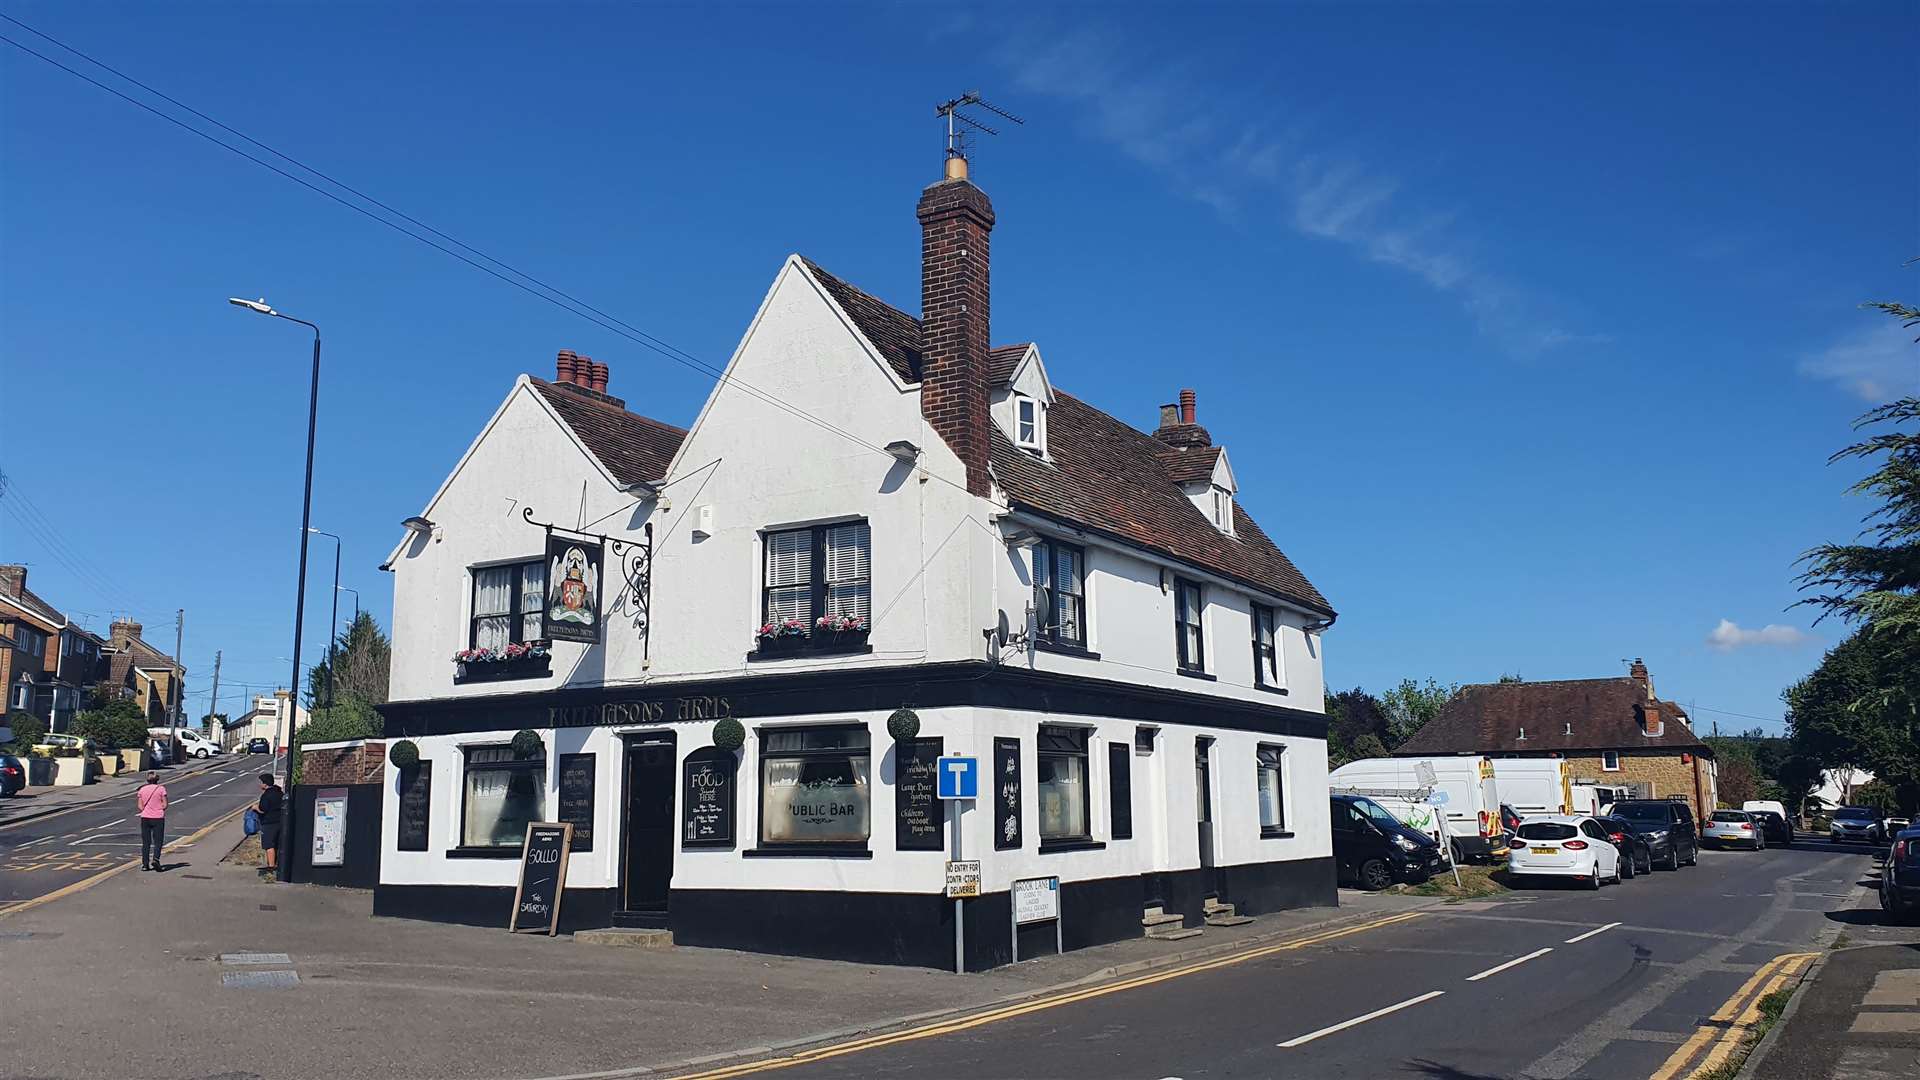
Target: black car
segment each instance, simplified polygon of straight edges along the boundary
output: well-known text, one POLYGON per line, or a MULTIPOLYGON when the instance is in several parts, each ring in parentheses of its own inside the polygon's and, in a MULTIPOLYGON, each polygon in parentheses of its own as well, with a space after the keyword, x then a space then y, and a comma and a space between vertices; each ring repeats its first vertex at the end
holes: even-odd
POLYGON ((27 769, 25 763, 19 758, 12 755, 0 754, 0 797, 11 796, 24 788, 27 783, 27 769))
POLYGON ((1653 849, 1646 837, 1635 831, 1626 819, 1616 816, 1600 816, 1595 818, 1607 832, 1612 842, 1623 853, 1622 878, 1630 878, 1639 873, 1651 873, 1653 868, 1653 849))
POLYGON ((1609 809, 1609 816, 1624 819, 1632 831, 1646 840, 1650 847, 1655 864, 1676 871, 1680 865, 1697 865, 1699 846, 1698 832, 1690 808, 1684 801, 1663 799, 1632 799, 1615 802, 1609 809))
POLYGON ((1920 828, 1908 828, 1896 834, 1887 856, 1881 880, 1880 899, 1883 908, 1893 919, 1905 921, 1920 919, 1920 828))
POLYGON ((1790 823, 1781 815, 1771 811, 1758 810, 1748 812, 1761 827, 1765 841, 1770 844, 1777 843, 1784 846, 1791 845, 1794 838, 1794 832, 1790 823))
POLYGON ((249 740, 246 751, 250 754, 272 753, 272 747, 268 740, 264 738, 257 737, 249 740))
POLYGON ((1406 825, 1368 798, 1352 795, 1334 795, 1330 800, 1332 847, 1340 878, 1354 881, 1360 888, 1377 891, 1398 882, 1422 883, 1446 866, 1437 840, 1406 825))

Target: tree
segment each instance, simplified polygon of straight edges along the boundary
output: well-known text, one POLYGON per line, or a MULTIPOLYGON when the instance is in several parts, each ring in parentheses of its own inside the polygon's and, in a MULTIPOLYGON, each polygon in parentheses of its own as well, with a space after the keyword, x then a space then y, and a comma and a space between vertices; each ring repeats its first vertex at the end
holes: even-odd
POLYGON ((1746 802, 1759 797, 1759 785, 1757 775, 1750 759, 1739 757, 1719 761, 1717 776, 1719 801, 1728 807, 1740 807, 1746 802))
POLYGON ((1430 677, 1423 686, 1410 679, 1403 679, 1400 684, 1381 695, 1380 702, 1389 724, 1388 738, 1384 740, 1389 749, 1400 746, 1439 712, 1441 708, 1459 692, 1459 684, 1443 686, 1430 677))
POLYGON ((1354 760, 1361 760, 1388 756, 1388 749, 1379 738, 1371 734, 1367 734, 1360 737, 1355 743, 1353 749, 1354 760))
POLYGON ((1359 687, 1338 693, 1325 695, 1325 709, 1329 722, 1329 767, 1336 767, 1362 756, 1355 749, 1357 739, 1371 734, 1377 741, 1384 738, 1390 730, 1387 718, 1378 700, 1359 687))
POLYGON ((1524 683, 1525 681, 1522 675, 1518 673, 1504 673, 1498 678, 1497 682, 1501 684, 1515 684, 1524 683))
POLYGON ((343 702, 337 706, 312 710, 309 721, 293 732, 289 754, 293 767, 292 783, 300 782, 302 749, 305 744, 330 742, 379 737, 383 732, 382 717, 370 704, 356 700, 343 702))
POLYGON ((138 749, 145 746, 149 738, 147 716, 136 702, 123 698, 107 702, 103 708, 84 711, 75 719, 75 733, 87 738, 100 750, 138 749))
POLYGON ((316 704, 334 705, 352 701, 379 705, 387 700, 391 652, 390 640, 370 613, 361 612, 334 641, 334 654, 331 662, 334 669, 333 699, 327 697, 329 661, 325 655, 308 672, 307 702, 310 707, 316 704))

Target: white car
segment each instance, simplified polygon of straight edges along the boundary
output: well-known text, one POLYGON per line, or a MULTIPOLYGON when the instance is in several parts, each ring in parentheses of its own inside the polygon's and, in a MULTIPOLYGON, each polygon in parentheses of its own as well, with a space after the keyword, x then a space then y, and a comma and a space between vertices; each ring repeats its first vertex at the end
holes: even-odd
POLYGON ((224 748, 217 742, 208 739, 199 732, 190 728, 161 728, 149 728, 149 736, 163 740, 178 740, 182 748, 182 757, 203 758, 224 754, 224 748))
POLYGON ((1621 853, 1612 843, 1604 826, 1588 815, 1544 815, 1523 820, 1510 847, 1508 871, 1513 878, 1535 878, 1556 877, 1572 879, 1590 889, 1598 889, 1601 885, 1618 883, 1621 879, 1621 853))

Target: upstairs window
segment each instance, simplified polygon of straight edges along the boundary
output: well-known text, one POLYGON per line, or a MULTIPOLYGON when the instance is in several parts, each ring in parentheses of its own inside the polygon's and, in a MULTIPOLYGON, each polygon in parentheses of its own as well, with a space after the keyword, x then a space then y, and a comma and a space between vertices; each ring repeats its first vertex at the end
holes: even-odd
POLYGON ((1085 647, 1084 549, 1046 539, 1033 549, 1033 579, 1035 616, 1037 624, 1036 638, 1042 642, 1077 647, 1085 647))
POLYGON ((871 560, 869 527, 865 521, 766 533, 765 542, 765 572, 763 596, 763 622, 774 626, 796 619, 812 631, 823 618, 857 620, 863 630, 871 619, 871 560))
POLYGON ((1253 637, 1252 643, 1256 682, 1259 686, 1270 689, 1280 689, 1285 685, 1282 681, 1276 617, 1273 608, 1255 603, 1252 607, 1253 637))
POLYGON ((526 562, 473 568, 471 572, 473 584, 472 612, 469 648, 499 648, 511 643, 521 643, 539 639, 545 590, 545 560, 537 559, 526 562))
POLYGON ((1175 588, 1176 631, 1179 669, 1189 672, 1203 672, 1205 667, 1202 615, 1204 610, 1204 591, 1200 584, 1176 577, 1175 588))
POLYGON ((1015 411, 1016 444, 1022 448, 1038 452, 1044 452, 1044 413, 1036 399, 1018 394, 1014 397, 1015 411))
POLYGON ((1221 531, 1229 534, 1233 533, 1233 499, 1231 494, 1223 487, 1213 486, 1211 490, 1211 516, 1213 525, 1221 531))

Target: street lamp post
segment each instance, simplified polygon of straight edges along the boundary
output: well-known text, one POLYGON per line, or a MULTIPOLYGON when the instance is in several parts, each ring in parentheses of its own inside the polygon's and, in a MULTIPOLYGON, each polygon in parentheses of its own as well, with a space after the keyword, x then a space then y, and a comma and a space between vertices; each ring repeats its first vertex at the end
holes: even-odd
POLYGON ((339 579, 341 548, 341 541, 337 535, 321 530, 309 528, 308 533, 326 536, 336 541, 336 555, 334 567, 334 585, 330 617, 330 635, 327 650, 327 704, 329 708, 338 704, 335 692, 335 674, 336 652, 335 645, 338 636, 337 619, 337 597, 340 590, 339 579))
MULTIPOLYGON (((233 305, 305 326, 313 332, 313 343, 302 519, 299 548, 298 574, 289 712, 297 719, 297 706, 301 676, 301 658, 314 454, 317 417, 317 399, 320 377, 321 335, 318 325, 277 312, 262 299, 250 301, 239 298, 229 298, 233 305)), ((282 826, 278 840, 277 876, 280 881, 290 881, 290 829, 282 826)), ((290 791, 293 762, 290 754, 286 766, 287 785, 290 791)), ((282 810, 283 821, 292 814, 290 805, 282 810)), ((290 744, 294 725, 288 725, 288 738, 290 744)))

